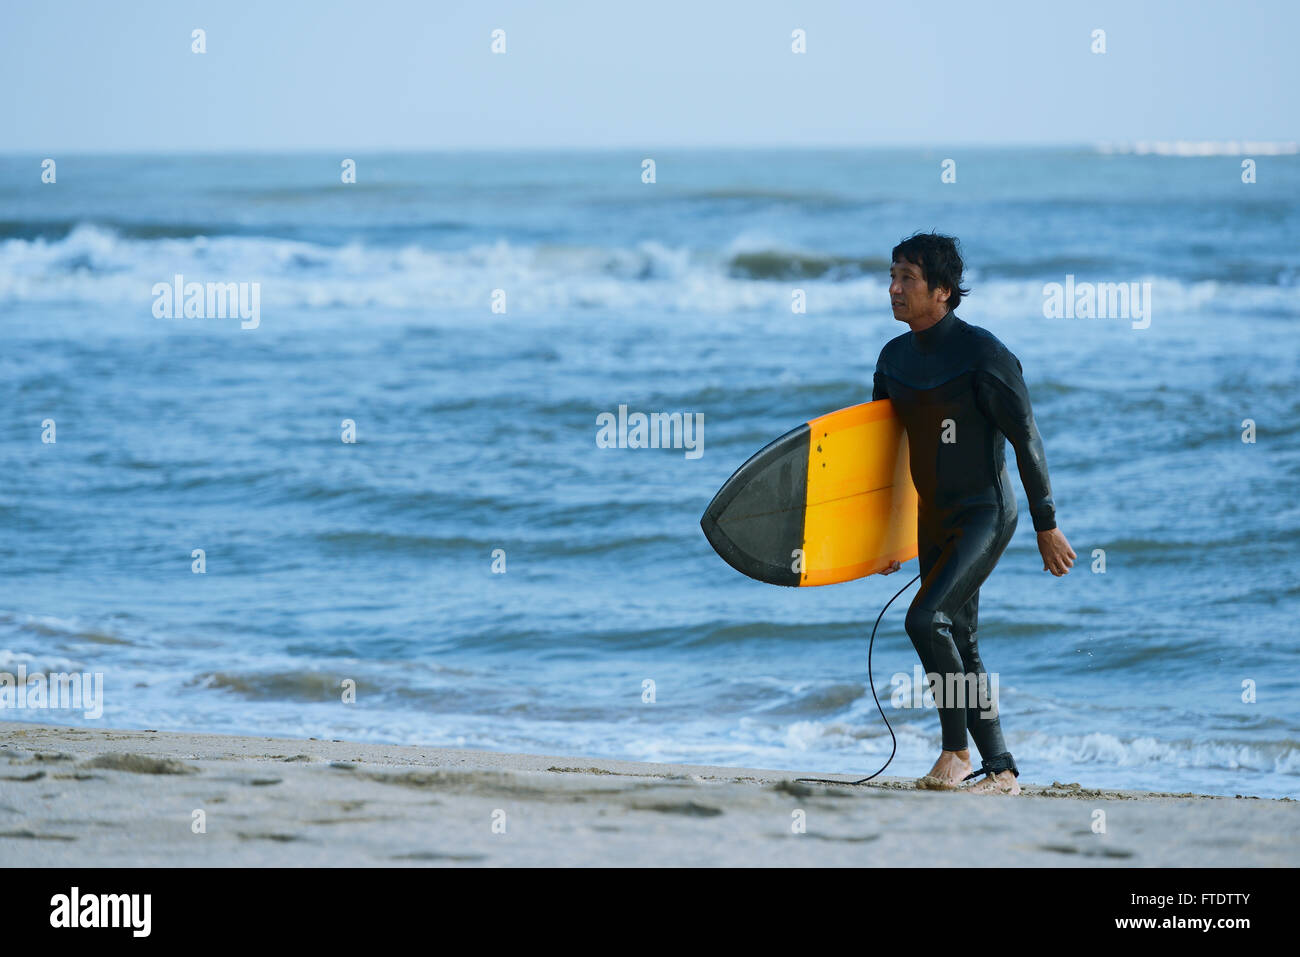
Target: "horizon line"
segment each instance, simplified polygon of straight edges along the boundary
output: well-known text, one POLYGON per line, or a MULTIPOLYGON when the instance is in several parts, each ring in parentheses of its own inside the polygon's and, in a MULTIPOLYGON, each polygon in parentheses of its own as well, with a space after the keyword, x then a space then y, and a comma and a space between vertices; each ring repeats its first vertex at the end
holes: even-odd
POLYGON ((501 154, 651 152, 823 152, 922 151, 969 149, 1086 150, 1103 154, 1180 156, 1184 157, 1236 155, 1241 149, 1276 156, 1300 154, 1300 147, 1295 140, 1249 139, 1210 140, 1206 139, 1147 139, 1046 142, 1036 141, 980 141, 939 144, 913 143, 837 144, 740 144, 559 146, 555 145, 519 146, 410 146, 356 147, 323 146, 191 148, 162 147, 56 147, 0 148, 0 158, 41 156, 56 153, 81 156, 217 156, 240 155, 302 155, 501 154), (1178 147, 1212 148, 1206 152, 1178 151, 1178 147), (1238 147, 1233 153, 1220 152, 1214 147, 1238 147))

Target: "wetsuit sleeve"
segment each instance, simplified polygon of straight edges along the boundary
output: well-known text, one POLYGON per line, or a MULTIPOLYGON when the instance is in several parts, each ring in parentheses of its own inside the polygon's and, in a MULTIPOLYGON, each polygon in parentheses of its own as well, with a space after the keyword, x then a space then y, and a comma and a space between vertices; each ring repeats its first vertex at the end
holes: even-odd
POLYGON ((1008 352, 1002 356, 993 358, 978 369, 975 377, 976 398, 981 410, 1007 438, 1014 448, 1020 477, 1028 499, 1035 532, 1051 530, 1056 527, 1054 504, 1042 441, 1035 422, 1020 361, 1008 352))
POLYGON ((882 348, 877 360, 873 376, 873 390, 872 401, 889 398, 889 394, 885 377, 880 370, 882 365, 887 347, 882 348))

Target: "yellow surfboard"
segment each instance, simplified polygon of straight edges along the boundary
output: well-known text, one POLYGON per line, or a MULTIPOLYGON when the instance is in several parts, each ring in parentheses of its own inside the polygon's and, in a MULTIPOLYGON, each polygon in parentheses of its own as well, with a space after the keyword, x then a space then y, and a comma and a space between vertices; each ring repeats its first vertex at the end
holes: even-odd
POLYGON ((847 581, 876 573, 894 563, 917 557, 917 495, 910 477, 906 434, 888 399, 853 406, 815 418, 782 436, 751 457, 723 485, 700 519, 703 532, 720 556, 739 571, 760 581, 792 586, 817 586, 847 581))

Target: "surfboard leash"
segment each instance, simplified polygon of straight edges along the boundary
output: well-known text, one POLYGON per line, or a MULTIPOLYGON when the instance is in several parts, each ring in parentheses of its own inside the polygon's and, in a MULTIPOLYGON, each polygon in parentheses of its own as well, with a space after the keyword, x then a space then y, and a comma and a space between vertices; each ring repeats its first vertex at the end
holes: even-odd
POLYGON ((868 671, 869 685, 881 716, 891 736, 892 747, 890 756, 882 767, 871 775, 856 781, 847 781, 817 778, 797 778, 795 782, 849 785, 861 785, 880 775, 892 761, 897 749, 897 741, 892 728, 876 694, 872 669, 872 654, 876 632, 884 614, 896 598, 921 577, 919 573, 893 596, 882 609, 873 627, 868 650, 868 671))

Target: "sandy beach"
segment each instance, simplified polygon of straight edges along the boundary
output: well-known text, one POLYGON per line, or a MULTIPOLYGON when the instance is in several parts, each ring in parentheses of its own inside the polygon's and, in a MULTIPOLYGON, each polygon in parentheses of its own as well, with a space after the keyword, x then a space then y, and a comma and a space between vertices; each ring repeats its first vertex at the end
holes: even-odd
POLYGON ((801 772, 680 765, 296 739, 60 727, 8 722, 0 724, 0 866, 390 866, 394 865, 875 866, 971 865, 1000 866, 1294 866, 1300 859, 1300 805, 1293 801, 1090 789, 1076 782, 1024 783, 1025 795, 1014 797, 916 791, 910 779, 883 778, 860 788, 797 784, 801 772))

